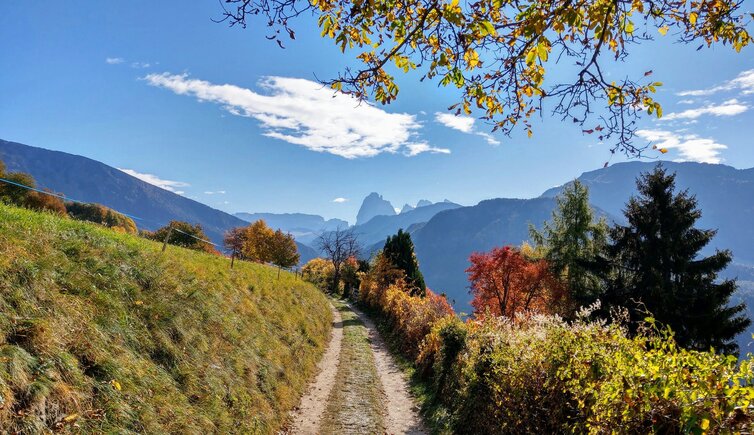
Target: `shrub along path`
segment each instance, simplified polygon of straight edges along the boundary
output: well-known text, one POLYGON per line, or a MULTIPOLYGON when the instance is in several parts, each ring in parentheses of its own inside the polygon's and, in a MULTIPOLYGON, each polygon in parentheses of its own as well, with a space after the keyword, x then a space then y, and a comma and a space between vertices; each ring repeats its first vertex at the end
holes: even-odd
POLYGON ((343 434, 383 433, 392 434, 427 434, 418 413, 418 408, 409 392, 407 380, 390 355, 373 324, 365 315, 344 302, 334 301, 334 314, 333 333, 330 344, 320 364, 320 372, 303 398, 300 406, 293 414, 289 433, 300 434, 333 433, 343 434))

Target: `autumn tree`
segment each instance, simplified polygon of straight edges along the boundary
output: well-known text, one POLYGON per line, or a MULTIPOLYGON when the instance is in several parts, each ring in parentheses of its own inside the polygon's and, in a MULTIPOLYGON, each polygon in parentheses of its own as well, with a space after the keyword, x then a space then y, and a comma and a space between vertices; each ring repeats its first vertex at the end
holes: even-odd
POLYGON ((449 108, 457 114, 471 114, 474 109, 496 129, 508 134, 519 124, 532 135, 531 118, 546 109, 604 140, 613 140, 612 152, 622 151, 632 155, 640 154, 644 147, 632 142, 637 118, 642 112, 662 116, 662 108, 653 96, 660 84, 648 70, 637 77, 609 75, 609 68, 627 60, 632 47, 660 36, 685 44, 698 43, 700 48, 715 44, 728 45, 738 52, 753 41, 747 30, 752 18, 741 10, 742 2, 737 0, 555 0, 481 0, 464 3, 454 0, 356 1, 334 0, 227 0, 222 3, 224 21, 245 27, 255 15, 270 28, 269 37, 282 47, 284 38, 294 38, 293 19, 302 14, 315 14, 322 36, 331 39, 343 51, 352 52, 358 63, 355 68, 346 67, 336 78, 324 81, 334 89, 362 98, 371 97, 382 104, 392 102, 400 93, 394 73, 416 71, 423 80, 435 80, 441 85, 460 89, 460 100, 449 108))
POLYGON ((647 316, 651 316, 674 331, 676 341, 682 346, 705 351, 712 347, 721 352, 735 352, 738 347, 732 339, 752 322, 745 316, 745 304, 731 304, 730 298, 738 287, 734 280, 719 278, 718 273, 731 263, 732 255, 728 250, 717 250, 711 256, 704 257, 699 253, 712 239, 717 231, 696 228, 695 224, 701 215, 696 198, 687 191, 675 192, 675 177, 659 165, 651 172, 643 174, 637 181, 639 196, 631 198, 625 208, 626 225, 617 225, 610 229, 610 242, 606 248, 601 272, 607 288, 603 298, 608 306, 627 308, 633 322, 640 322, 647 316))
POLYGON ((324 290, 332 288, 333 284, 334 269, 332 264, 329 260, 322 258, 314 258, 306 263, 302 268, 302 275, 303 279, 314 284, 319 288, 324 290))
POLYGON ((225 232, 223 240, 223 245, 225 249, 231 256, 231 269, 233 268, 235 259, 242 255, 245 242, 245 227, 235 227, 225 232))
POLYGON ((270 262, 278 266, 278 278, 280 273, 280 268, 289 268, 298 264, 300 257, 294 238, 291 234, 284 233, 278 228, 273 234, 269 242, 269 248, 270 262))
POLYGON ((66 216, 68 215, 66 207, 61 194, 53 192, 49 189, 45 189, 41 192, 29 192, 25 200, 25 206, 33 210, 45 211, 49 211, 62 216, 66 216))
POLYGON ((167 225, 153 232, 144 232, 145 237, 162 243, 167 238, 169 244, 200 251, 211 253, 218 253, 209 241, 200 224, 192 224, 181 221, 173 220, 167 225))
POLYGON ((358 257, 360 250, 360 246, 358 242, 358 238, 353 229, 348 229, 338 228, 337 230, 322 233, 316 240, 316 244, 320 251, 324 253, 326 257, 331 263, 333 267, 333 279, 331 291, 337 293, 340 288, 341 276, 343 264, 351 257, 358 257))
POLYGON ((32 191, 24 187, 35 188, 36 186, 36 180, 29 174, 21 172, 5 172, 3 178, 11 182, 0 182, 0 201, 22 207, 27 207, 27 199, 32 191))
POLYGON ((495 248, 489 252, 472 254, 470 258, 471 265, 466 271, 469 277, 473 298, 471 304, 476 315, 484 315, 488 310, 491 315, 515 318, 516 314, 527 311, 554 312, 562 296, 562 292, 559 282, 550 272, 547 262, 541 259, 528 259, 518 248, 506 246, 495 248))
POLYGON ((422 295, 426 292, 426 287, 423 276, 419 268, 419 264, 414 251, 414 246, 409 233, 400 229, 396 234, 387 238, 382 252, 384 257, 399 269, 403 271, 406 280, 412 295, 422 295))
POLYGON ((246 260, 264 263, 272 262, 272 248, 271 243, 274 236, 274 231, 267 225, 265 221, 260 219, 251 224, 245 228, 244 235, 243 256, 246 260))
POLYGON ((136 225, 132 219, 126 216, 100 204, 89 203, 67 202, 66 209, 69 215, 74 219, 88 221, 130 234, 137 234, 137 229, 136 225))
POLYGON ((568 306, 564 314, 569 318, 581 307, 591 304, 599 297, 601 290, 601 280, 588 268, 604 247, 607 237, 607 225, 604 218, 597 220, 590 205, 588 188, 576 179, 565 186, 562 192, 556 198, 557 206, 549 222, 545 222, 541 231, 530 225, 530 235, 536 246, 544 251, 544 255, 554 275, 564 280, 568 289, 568 306))

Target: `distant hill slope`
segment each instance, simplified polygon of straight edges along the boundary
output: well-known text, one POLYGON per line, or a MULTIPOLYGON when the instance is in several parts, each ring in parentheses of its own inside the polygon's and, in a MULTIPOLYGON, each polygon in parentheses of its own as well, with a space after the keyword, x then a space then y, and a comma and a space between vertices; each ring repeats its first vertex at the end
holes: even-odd
POLYGON ((0 342, 0 393, 2 397, 0 428, 10 433, 277 433, 290 411, 296 405, 329 338, 331 315, 326 297, 313 286, 284 271, 278 280, 276 268, 239 261, 231 271, 228 259, 170 246, 165 254, 160 254, 160 244, 90 224, 0 204, 0 342))
POLYGON ((508 244, 520 244, 528 239, 528 223, 539 225, 550 217, 555 205, 555 200, 551 198, 537 198, 535 199, 494 199, 483 201, 474 206, 456 208, 438 213, 412 235, 418 260, 428 286, 436 291, 446 293, 460 311, 470 311, 467 276, 464 271, 468 266, 468 257, 472 252, 489 250, 493 247, 508 244))
POLYGON ((406 230, 413 225, 429 221, 434 216, 442 211, 449 210, 461 207, 461 205, 446 201, 419 207, 396 215, 388 216, 382 215, 374 217, 364 224, 354 226, 354 231, 358 234, 360 242, 365 246, 370 246, 376 243, 383 242, 388 235, 396 234, 399 229, 406 230))
MULTIPOLYGON (((741 170, 729 166, 687 162, 682 163, 670 162, 662 162, 664 167, 677 174, 676 182, 677 188, 687 189, 697 197, 702 214, 698 224, 702 228, 718 229, 718 233, 711 243, 711 247, 732 249, 735 262, 754 264, 754 168, 741 170)), ((629 197, 636 192, 634 179, 642 172, 651 171, 657 163, 639 162, 629 162, 616 164, 606 168, 584 173, 578 179, 590 188, 590 202, 611 214, 619 217, 623 216, 622 210, 629 197)), ((553 197, 562 190, 562 186, 545 191, 542 197, 553 197)))
POLYGON ((246 222, 229 214, 147 183, 102 163, 85 157, 33 147, 13 142, 0 140, 0 159, 5 162, 9 170, 26 172, 34 176, 40 186, 45 187, 83 201, 100 203, 125 213, 137 216, 146 220, 136 222, 140 228, 153 230, 166 224, 171 220, 179 220, 200 224, 214 243, 221 243, 223 233, 229 228, 246 225, 246 222))

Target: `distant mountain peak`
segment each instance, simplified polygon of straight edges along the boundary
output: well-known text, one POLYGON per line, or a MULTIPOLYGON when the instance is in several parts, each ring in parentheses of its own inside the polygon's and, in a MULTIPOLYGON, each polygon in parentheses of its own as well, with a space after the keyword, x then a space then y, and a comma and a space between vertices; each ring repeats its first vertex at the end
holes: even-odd
POLYGON ((390 202, 386 200, 379 194, 375 192, 372 192, 364 199, 357 215, 356 226, 367 222, 376 216, 386 215, 387 216, 392 216, 396 215, 396 211, 390 202))
POLYGON ((410 205, 411 204, 405 203, 401 210, 399 214, 402 214, 415 209, 415 207, 410 205))
POLYGON ((416 208, 432 205, 433 203, 425 199, 422 199, 417 202, 416 208))

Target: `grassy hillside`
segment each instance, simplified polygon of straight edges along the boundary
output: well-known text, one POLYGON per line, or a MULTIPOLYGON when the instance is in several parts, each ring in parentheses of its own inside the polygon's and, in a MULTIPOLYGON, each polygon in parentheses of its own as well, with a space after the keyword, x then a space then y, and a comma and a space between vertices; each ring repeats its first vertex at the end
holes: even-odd
POLYGON ((311 285, 285 273, 277 280, 277 271, 260 265, 239 262, 232 272, 226 259, 170 246, 163 256, 159 244, 84 223, 0 205, 0 431, 35 433, 46 430, 129 433, 234 433, 273 432, 295 405, 328 339, 331 317, 326 298, 311 285))

